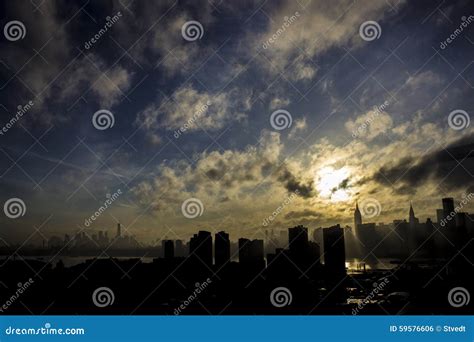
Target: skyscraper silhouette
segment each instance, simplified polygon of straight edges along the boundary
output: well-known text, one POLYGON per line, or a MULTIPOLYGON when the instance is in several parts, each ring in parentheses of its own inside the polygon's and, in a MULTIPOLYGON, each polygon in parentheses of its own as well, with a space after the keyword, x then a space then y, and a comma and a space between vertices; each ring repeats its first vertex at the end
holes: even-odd
POLYGON ((295 227, 288 229, 289 243, 289 249, 291 254, 296 257, 300 255, 304 256, 307 252, 308 248, 308 229, 300 225, 295 227))
POLYGON ((442 198, 443 210, 445 214, 445 215, 449 214, 449 213, 454 211, 454 199, 452 198, 442 198))
POLYGON ((188 254, 187 253, 185 249, 185 245, 184 245, 182 240, 176 240, 175 243, 175 256, 179 257, 183 257, 188 254))
POLYGON ((356 201, 356 205, 354 213, 354 229, 357 230, 358 225, 362 224, 362 216, 358 207, 358 203, 356 201))
POLYGON ((230 261, 230 245, 229 234, 223 231, 222 231, 215 234, 215 262, 216 266, 221 267, 226 264, 230 261))
POLYGON ((172 240, 163 240, 162 243, 162 245, 164 253, 164 258, 168 259, 173 258, 174 258, 174 241, 172 240))
POLYGON ((354 255, 357 257, 363 257, 364 249, 365 245, 362 243, 362 239, 364 239, 364 237, 360 230, 361 230, 362 222, 362 216, 358 206, 358 202, 356 200, 356 204, 354 212, 354 226, 352 230, 352 236, 351 236, 355 250, 354 248, 354 255))
POLYGON ((345 263, 345 251, 344 230, 338 225, 323 229, 324 255, 325 267, 326 271, 330 276, 338 278, 343 276, 346 274, 345 263))
POLYGON ((410 201, 409 218, 409 224, 411 228, 415 228, 418 225, 419 221, 415 216, 413 207, 411 202, 410 201))
POLYGON ((194 235, 190 240, 190 255, 195 259, 199 260, 204 263, 210 267, 212 264, 212 236, 210 232, 204 231, 199 231, 198 234, 194 234, 194 235))
POLYGON ((252 264, 264 262, 264 240, 251 240, 243 238, 238 239, 239 249, 239 262, 244 263, 252 264))

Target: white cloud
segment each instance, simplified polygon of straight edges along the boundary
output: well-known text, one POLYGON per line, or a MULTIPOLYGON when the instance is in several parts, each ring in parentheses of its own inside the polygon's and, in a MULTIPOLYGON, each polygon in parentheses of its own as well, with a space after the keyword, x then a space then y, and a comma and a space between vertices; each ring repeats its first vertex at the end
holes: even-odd
POLYGON ((268 13, 271 19, 270 24, 265 32, 255 38, 255 49, 260 50, 263 44, 273 38, 274 42, 261 52, 266 56, 262 60, 262 65, 271 73, 278 73, 285 70, 285 75, 293 80, 313 79, 318 69, 314 58, 334 47, 342 46, 350 43, 356 45, 365 43, 358 35, 359 25, 368 20, 379 20, 383 19, 385 11, 391 8, 389 3, 385 1, 379 1, 365 0, 356 2, 352 0, 338 0, 332 1, 330 7, 325 0, 311 1, 303 10, 298 1, 285 1, 275 11, 268 13), (296 13, 300 13, 290 25, 285 25, 285 18, 291 18, 296 13))
POLYGON ((276 97, 272 99, 269 106, 271 110, 280 109, 281 109, 289 105, 290 102, 291 101, 287 98, 276 97))
POLYGON ((410 76, 406 81, 405 85, 409 86, 412 90, 417 90, 425 86, 431 87, 440 84, 441 80, 441 78, 437 74, 432 71, 429 70, 414 76, 410 76))
POLYGON ((371 140, 384 133, 393 126, 393 121, 391 117, 388 113, 375 109, 364 114, 359 116, 354 120, 350 120, 345 123, 345 126, 348 132, 355 138, 361 138, 371 140))
POLYGON ((181 7, 176 0, 163 0, 161 1, 136 1, 130 5, 130 9, 139 20, 122 20, 116 24, 122 40, 126 41, 125 46, 133 45, 132 55, 139 63, 156 67, 161 72, 170 77, 178 74, 187 72, 202 61, 210 50, 203 44, 185 41, 181 34, 181 29, 184 23, 191 20, 195 20, 201 23, 204 29, 203 40, 207 38, 212 22, 214 21, 211 4, 205 0, 198 0, 181 7), (136 32, 141 32, 138 41, 136 32))
POLYGON ((246 118, 245 112, 249 109, 249 100, 248 95, 235 89, 225 93, 214 94, 207 92, 200 92, 189 85, 178 89, 174 92, 170 99, 164 100, 160 106, 155 103, 151 104, 138 114, 136 124, 141 125, 155 137, 155 142, 159 141, 157 132, 160 128, 168 130, 176 130, 186 126, 186 131, 195 131, 200 129, 211 130, 221 129, 226 125, 233 121, 240 121, 246 118))
POLYGON ((107 65, 97 56, 90 54, 87 57, 77 61, 70 69, 60 81, 58 81, 59 87, 59 92, 55 95, 56 99, 65 100, 76 100, 76 98, 90 89, 97 98, 100 105, 108 108, 115 104, 124 96, 126 91, 130 87, 132 74, 126 69, 117 64, 111 69, 107 71, 107 65))
MULTIPOLYGON (((159 166, 157 176, 151 181, 144 181, 132 190, 143 204, 154 202, 155 209, 164 210, 174 203, 178 204, 188 197, 198 197, 216 212, 223 202, 231 200, 235 204, 244 198, 253 198, 252 194, 256 187, 263 182, 271 183, 275 181, 274 177, 266 179, 267 174, 274 171, 281 153, 282 145, 280 139, 280 134, 275 132, 263 131, 261 137, 259 146, 250 147, 244 151, 232 150, 205 152, 201 153, 197 162, 193 166, 184 160, 178 160, 171 163, 164 163, 159 166)), ((249 204, 242 201, 243 206, 249 204)))
POLYGON ((131 75, 129 71, 119 66, 116 66, 105 75, 102 75, 97 81, 93 83, 92 88, 94 92, 98 95, 100 101, 103 105, 108 107, 116 103, 117 100, 125 95, 125 91, 130 87, 131 75))
POLYGON ((295 120, 292 126, 292 128, 288 136, 290 139, 295 137, 298 133, 303 131, 307 129, 307 125, 306 118, 304 117, 301 119, 299 119, 295 120))

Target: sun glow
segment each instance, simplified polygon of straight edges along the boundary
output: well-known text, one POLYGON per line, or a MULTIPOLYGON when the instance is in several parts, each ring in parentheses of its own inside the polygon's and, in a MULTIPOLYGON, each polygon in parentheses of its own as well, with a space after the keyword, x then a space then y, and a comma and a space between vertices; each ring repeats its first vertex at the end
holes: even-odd
POLYGON ((316 182, 319 193, 322 197, 329 199, 333 202, 347 201, 351 197, 349 192, 347 188, 347 182, 349 178, 350 174, 349 170, 344 167, 336 170, 332 167, 324 167, 318 171, 317 176, 316 182))

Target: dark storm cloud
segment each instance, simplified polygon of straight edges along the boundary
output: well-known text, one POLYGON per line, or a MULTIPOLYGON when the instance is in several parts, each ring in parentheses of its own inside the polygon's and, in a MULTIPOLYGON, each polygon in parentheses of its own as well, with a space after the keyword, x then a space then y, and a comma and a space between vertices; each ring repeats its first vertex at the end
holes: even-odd
POLYGON ((427 182, 432 180, 441 187, 447 190, 456 189, 465 189, 474 185, 474 135, 471 134, 456 141, 445 147, 425 155, 420 158, 416 157, 408 157, 401 160, 396 165, 388 165, 381 167, 373 177, 374 180, 381 184, 393 187, 396 192, 400 194, 413 194, 418 186, 424 185, 427 182))
POLYGON ((338 186, 331 189, 331 193, 334 194, 336 191, 341 190, 345 190, 350 188, 351 186, 349 182, 351 181, 349 180, 351 179, 347 178, 342 181, 342 182, 338 184, 338 186))
POLYGON ((290 170, 284 169, 278 178, 278 182, 279 180, 290 193, 296 192, 300 196, 304 198, 309 198, 313 196, 315 192, 312 181, 307 181, 306 183, 302 180, 297 178, 290 170))

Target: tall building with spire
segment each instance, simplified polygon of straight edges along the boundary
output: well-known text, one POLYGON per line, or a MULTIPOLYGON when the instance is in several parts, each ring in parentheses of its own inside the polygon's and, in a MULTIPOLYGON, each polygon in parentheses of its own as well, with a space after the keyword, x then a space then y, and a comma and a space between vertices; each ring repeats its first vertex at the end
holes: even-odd
POLYGON ((411 201, 410 202, 409 219, 409 223, 410 227, 415 227, 419 222, 418 218, 415 217, 414 210, 411 201))
POLYGON ((361 225, 362 223, 362 217, 360 211, 358 207, 358 203, 356 201, 356 205, 354 215, 354 230, 356 230, 358 225, 361 225))

